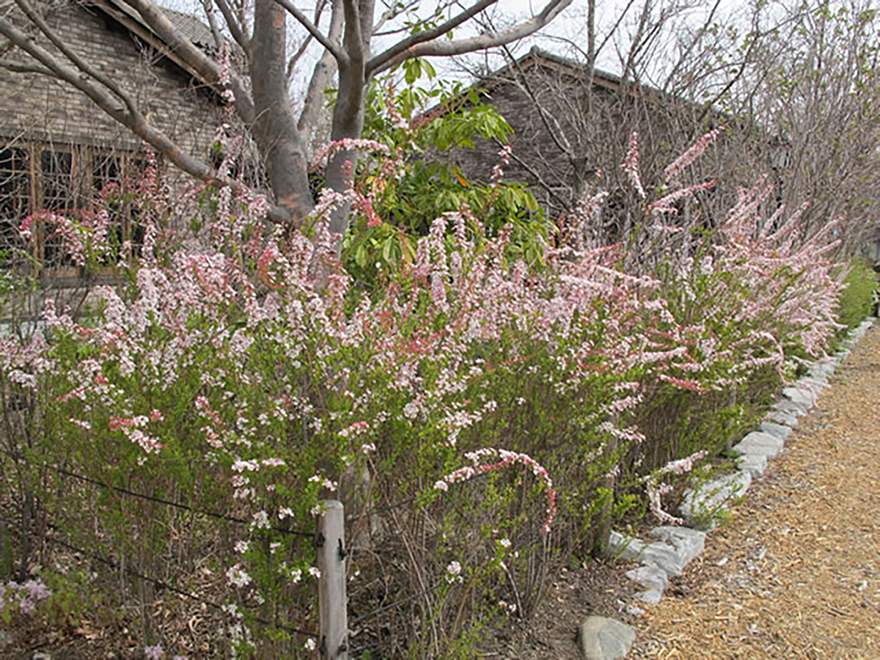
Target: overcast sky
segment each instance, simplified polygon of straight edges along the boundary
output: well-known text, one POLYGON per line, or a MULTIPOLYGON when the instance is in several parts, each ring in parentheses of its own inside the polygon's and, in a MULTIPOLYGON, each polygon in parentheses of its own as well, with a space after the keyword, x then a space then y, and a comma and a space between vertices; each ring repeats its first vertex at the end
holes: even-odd
MULTIPOLYGON (((571 6, 537 37, 532 37, 510 47, 514 55, 523 55, 533 44, 563 55, 571 56, 576 54, 573 44, 586 47, 586 0, 575 0, 571 6)), ((599 68, 615 73, 620 73, 619 52, 626 52, 628 44, 625 36, 633 31, 644 0, 636 0, 623 20, 615 35, 605 46, 597 62, 599 68)), ((496 26, 501 27, 515 20, 528 18, 541 10, 545 4, 537 0, 500 0, 491 10, 496 26)), ((654 0, 655 4, 691 6, 677 21, 671 35, 700 23, 708 13, 708 0, 654 0)), ((599 0, 598 12, 597 43, 601 41, 618 19, 627 4, 626 0, 599 0)), ((460 62, 445 61, 441 58, 434 58, 432 62, 442 76, 463 79, 468 77, 460 62)), ((321 52, 316 44, 299 67, 295 88, 304 89, 312 67, 321 52)), ((160 0, 164 5, 204 17, 201 0, 160 0)), ((472 55, 462 61, 468 66, 487 66, 494 68, 504 64, 500 56, 472 55)), ((747 3, 725 0, 717 17, 723 17, 747 3)), ((305 31, 291 20, 291 34, 299 39, 304 37, 305 31)), ((435 2, 431 0, 420 3, 420 16, 430 12, 435 2)), ((296 0, 297 5, 310 16, 314 5, 303 0, 296 0)), ((466 36, 473 26, 456 31, 456 37, 466 36)), ((383 43, 379 39, 374 45, 374 52, 381 50, 383 43)))

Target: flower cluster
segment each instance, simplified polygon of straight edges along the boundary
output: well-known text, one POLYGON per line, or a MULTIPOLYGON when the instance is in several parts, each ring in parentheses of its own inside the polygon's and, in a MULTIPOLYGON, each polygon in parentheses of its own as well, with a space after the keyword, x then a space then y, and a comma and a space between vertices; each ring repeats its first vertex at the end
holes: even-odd
MULTIPOLYGON (((650 203, 639 176, 638 139, 634 134, 624 168, 644 203, 639 210, 649 221, 631 249, 586 241, 587 229, 608 196, 603 191, 584 197, 572 219, 575 232, 546 247, 541 269, 531 269, 515 250, 509 225, 493 235, 467 210, 436 217, 406 257, 370 290, 330 259, 327 277, 316 283, 314 264, 333 242, 324 220, 346 204, 375 227, 374 196, 396 169, 388 147, 367 141, 342 141, 327 148, 318 159, 353 149, 369 149, 379 160, 373 182, 345 192, 326 191, 308 224, 315 234, 260 230, 264 202, 228 191, 204 204, 205 189, 195 189, 173 201, 153 170, 143 186, 145 234, 151 239, 121 285, 96 287, 79 310, 45 305, 41 330, 23 340, 0 336, 0 389, 48 401, 39 424, 52 432, 31 448, 40 459, 71 461, 75 469, 105 482, 133 484, 164 499, 172 491, 196 506, 225 511, 245 524, 224 571, 230 591, 258 605, 274 596, 278 579, 306 593, 304 576, 319 577, 308 556, 280 532, 312 528, 325 489, 371 500, 383 492, 417 498, 426 482, 439 491, 481 475, 522 466, 536 478, 543 498, 541 530, 546 537, 560 511, 588 510, 598 477, 645 471, 645 433, 635 423, 644 404, 659 394, 691 401, 738 386, 756 372, 803 351, 820 356, 836 324, 833 307, 840 288, 827 255, 836 243, 828 230, 801 242, 799 219, 760 213, 770 194, 763 183, 743 192, 714 235, 693 246, 691 233, 665 224, 677 202, 707 190, 709 183, 672 190, 650 203), (194 240, 181 242, 161 220, 168 216, 193 220, 194 240), (633 250, 643 243, 669 259, 633 263, 633 250), (578 506, 559 505, 570 489, 578 506)), ((661 476, 688 470, 700 453, 666 466, 646 481, 652 512, 673 523, 663 509, 661 476)), ((436 565, 454 582, 472 561, 452 548, 436 565)), ((708 136, 670 167, 668 177, 675 177, 715 139, 708 136)), ((107 514, 105 525, 142 523, 107 514)), ((244 624, 234 623, 236 639, 248 639, 244 624)), ((503 532, 524 546, 514 526, 503 532)))
POLYGON ((461 468, 445 476, 434 485, 435 489, 446 492, 450 484, 467 481, 477 476, 490 472, 503 470, 517 463, 521 463, 530 469, 534 476, 541 481, 544 489, 546 502, 546 518, 541 528, 542 533, 548 534, 557 512, 557 493, 553 486, 552 481, 545 468, 528 455, 496 448, 484 448, 465 454, 473 465, 461 468), (485 458, 500 458, 498 462, 479 464, 485 458))
POLYGON ((52 592, 42 581, 31 579, 21 584, 14 582, 0 583, 0 612, 9 606, 16 606, 19 611, 24 614, 32 614, 38 605, 46 601, 52 596, 52 592))

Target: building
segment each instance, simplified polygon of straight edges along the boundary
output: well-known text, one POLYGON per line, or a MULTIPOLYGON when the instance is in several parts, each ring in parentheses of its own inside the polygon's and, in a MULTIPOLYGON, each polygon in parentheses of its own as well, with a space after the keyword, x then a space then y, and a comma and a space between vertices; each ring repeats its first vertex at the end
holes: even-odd
MULTIPOLYGON (((38 211, 62 212, 88 208, 109 183, 123 188, 146 163, 143 142, 100 110, 82 93, 48 75, 0 68, 0 263, 23 246, 18 229, 23 218, 38 211)), ((152 122, 190 153, 206 155, 223 116, 219 95, 176 57, 122 0, 40 2, 47 23, 72 50, 121 84, 133 96, 152 122)), ((166 9, 173 22, 198 46, 209 50, 214 42, 210 29, 194 17, 166 9)), ((43 266, 58 265, 51 237, 38 227, 32 258, 43 266)), ((119 209, 117 230, 121 240, 137 240, 136 220, 128 209, 119 209)), ((0 54, 7 62, 34 63, 18 54, 0 36, 0 54)), ((40 34, 38 39, 50 50, 54 50, 40 34)))
MULTIPOLYGON (((640 171, 646 187, 661 182, 663 169, 709 128, 731 122, 702 104, 692 103, 653 88, 598 70, 591 70, 583 64, 533 47, 526 55, 496 71, 480 76, 473 86, 481 90, 486 102, 496 107, 514 130, 512 162, 505 168, 505 179, 527 183, 550 215, 556 217, 573 208, 582 195, 602 189, 610 192, 603 220, 607 237, 624 236, 638 218, 629 218, 615 210, 638 208, 629 197, 635 193, 619 166, 626 157, 631 133, 639 132, 640 171)), ((498 158, 498 145, 483 144, 472 150, 459 149, 450 156, 468 179, 488 181, 498 158)), ((748 177, 729 171, 737 164, 731 159, 720 158, 715 146, 690 174, 695 181, 716 177, 747 181, 748 177)), ((735 131, 727 130, 722 141, 728 153, 739 148, 751 128, 740 127, 735 131)))

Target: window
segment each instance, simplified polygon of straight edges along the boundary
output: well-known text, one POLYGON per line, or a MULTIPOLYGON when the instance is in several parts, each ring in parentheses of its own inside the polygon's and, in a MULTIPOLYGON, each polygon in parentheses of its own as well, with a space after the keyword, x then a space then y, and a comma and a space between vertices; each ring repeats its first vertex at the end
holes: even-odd
POLYGON ((0 149, 0 268, 5 269, 11 267, 24 252, 27 246, 19 231, 19 223, 30 211, 31 189, 30 162, 28 150, 19 148, 0 149))
MULTIPOLYGON (((128 192, 132 184, 144 169, 145 161, 141 156, 87 146, 66 145, 60 146, 33 143, 0 149, 0 268, 9 268, 27 254, 29 243, 21 237, 19 229, 24 218, 41 210, 73 216, 86 212, 95 212, 101 206, 109 210, 113 227, 108 238, 117 248, 126 244, 135 251, 142 242, 143 231, 137 222, 138 213, 128 192)), ((77 269, 63 248, 63 240, 52 227, 38 221, 32 228, 34 261, 55 274, 76 275, 77 269)))
MULTIPOLYGON (((37 179, 39 191, 39 204, 38 209, 63 215, 77 208, 77 192, 73 175, 75 158, 73 151, 62 151, 46 147, 39 150, 39 159, 40 167, 37 179)), ((64 250, 62 238, 48 226, 37 227, 37 260, 47 268, 72 268, 74 264, 64 250)))

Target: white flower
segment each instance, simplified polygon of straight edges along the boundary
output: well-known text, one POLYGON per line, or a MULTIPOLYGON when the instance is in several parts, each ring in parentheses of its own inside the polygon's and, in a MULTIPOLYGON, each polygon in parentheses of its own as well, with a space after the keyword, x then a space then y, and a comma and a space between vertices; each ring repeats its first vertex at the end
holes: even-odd
POLYGON ((499 540, 499 543, 503 548, 508 549, 511 547, 511 542, 508 538, 504 538, 499 540))
POLYGON ((316 641, 312 638, 308 638, 305 643, 305 646, 306 650, 310 651, 314 651, 317 647, 316 641))
POLYGON ((243 587, 249 584, 253 580, 245 571, 241 569, 240 565, 237 564, 228 570, 226 574, 227 578, 232 585, 238 587, 243 587))
POLYGON ((461 564, 457 561, 453 561, 449 563, 446 570, 448 574, 446 579, 449 583, 458 582, 462 582, 463 578, 460 574, 462 569, 461 564))
POLYGON ((248 551, 249 546, 249 542, 243 540, 239 540, 235 545, 235 549, 237 553, 243 554, 248 551))
POLYGON ((270 526, 269 518, 266 511, 259 511, 254 514, 253 515, 251 524, 251 528, 259 528, 268 529, 270 526))
POLYGON ((308 571, 309 574, 313 577, 317 579, 321 579, 321 572, 319 568, 315 567, 310 567, 308 571))
POLYGON ((437 481, 434 485, 434 488, 443 492, 447 492, 448 490, 448 485, 445 481, 439 480, 441 481, 437 481))

